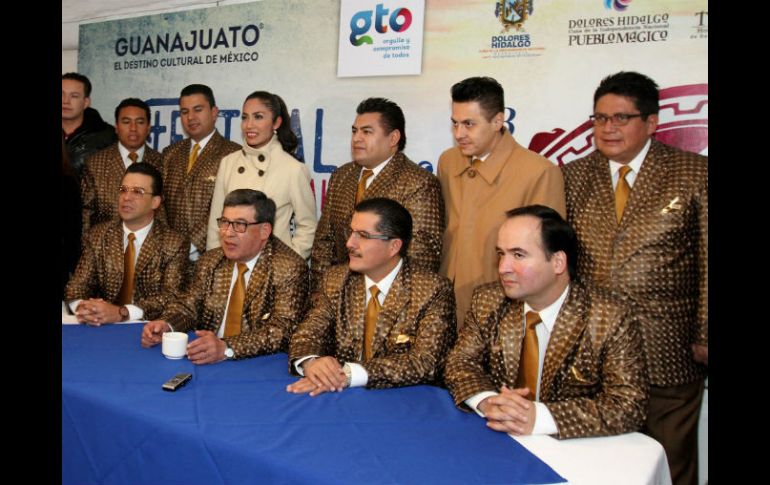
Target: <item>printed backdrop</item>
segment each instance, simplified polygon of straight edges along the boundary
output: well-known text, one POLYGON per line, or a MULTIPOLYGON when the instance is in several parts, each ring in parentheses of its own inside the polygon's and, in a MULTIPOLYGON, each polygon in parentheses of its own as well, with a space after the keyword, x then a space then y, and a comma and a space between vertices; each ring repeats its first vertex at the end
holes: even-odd
POLYGON ((220 111, 217 127, 224 136, 241 143, 240 110, 247 94, 259 89, 281 94, 290 109, 292 127, 302 140, 297 156, 311 168, 319 212, 329 175, 338 166, 350 160, 350 128, 357 104, 366 97, 381 96, 395 100, 406 113, 407 156, 433 172, 440 153, 452 145, 450 86, 466 77, 482 75, 495 77, 505 89, 507 127, 519 142, 545 155, 555 163, 566 163, 593 151, 590 123, 593 91, 604 76, 622 70, 635 70, 651 76, 661 87, 661 123, 658 139, 692 151, 708 154, 708 4, 706 0, 427 0, 423 2, 391 0, 360 0, 352 2, 358 10, 340 17, 340 3, 335 0, 265 0, 258 2, 80 25, 79 70, 93 82, 92 104, 110 123, 115 106, 126 96, 145 99, 154 111, 150 144, 159 150, 184 136, 178 116, 178 95, 185 84, 202 83, 213 88, 220 111), (373 62, 382 62, 384 46, 392 53, 404 52, 408 42, 412 58, 421 58, 421 69, 411 68, 414 75, 389 74, 373 68, 380 76, 364 75, 367 59, 351 49, 368 48, 373 62), (354 52, 359 74, 338 78, 338 62, 352 64, 347 52, 354 52), (412 11, 424 15, 424 22, 412 22, 412 11))

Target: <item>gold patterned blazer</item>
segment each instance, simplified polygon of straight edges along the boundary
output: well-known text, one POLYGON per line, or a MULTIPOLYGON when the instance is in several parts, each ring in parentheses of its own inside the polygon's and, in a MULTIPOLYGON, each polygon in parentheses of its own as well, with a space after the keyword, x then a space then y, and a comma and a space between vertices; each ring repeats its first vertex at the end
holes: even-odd
MULTIPOLYGON (((117 143, 116 143, 90 156, 86 161, 81 176, 81 194, 83 209, 82 223, 84 233, 93 225, 118 218, 118 188, 121 184, 126 168, 120 154, 117 143)), ((160 170, 162 161, 160 153, 145 144, 143 157, 141 161, 151 164, 160 170)))
MULTIPOLYGON (((305 315, 307 307, 308 271, 306 262, 292 249, 272 235, 261 252, 248 283, 245 295, 241 334, 224 339, 233 350, 236 358, 245 358, 285 351, 295 326, 305 315)), ((226 258, 221 248, 215 248, 206 252, 197 262, 194 277, 187 292, 165 310, 162 318, 170 323, 176 331, 209 330, 216 333, 222 323, 229 296, 234 262, 226 258)))
POLYGON ((616 221, 613 190, 608 160, 597 151, 585 158, 571 162, 563 168, 566 188, 568 219, 577 232, 579 240, 578 274, 583 282, 618 292, 640 321, 651 385, 663 387, 682 385, 703 377, 703 370, 692 358, 691 343, 708 344, 708 158, 653 141, 633 186, 620 225, 616 221))
MULTIPOLYGON (((157 319, 166 305, 177 297, 182 284, 188 262, 189 240, 167 226, 161 221, 155 218, 153 225, 141 247, 135 267, 135 280, 133 304, 144 310, 144 319, 157 319)), ((122 285, 124 270, 124 258, 122 221, 119 219, 94 226, 85 236, 83 251, 76 269, 65 290, 65 299, 69 301, 78 299, 101 298, 114 303, 117 299, 122 285)))
MULTIPOLYGON (((364 198, 387 197, 400 203, 409 211, 413 219, 413 234, 408 253, 414 267, 436 272, 439 267, 443 233, 445 225, 444 208, 439 182, 436 177, 407 158, 402 152, 397 152, 365 191, 364 198)), ((325 271, 331 266, 348 262, 346 242, 355 203, 355 197, 362 166, 350 162, 337 168, 331 176, 321 216, 316 231, 311 252, 311 290, 315 291, 325 271)))
MULTIPOLYGON (((638 327, 624 306, 604 292, 590 293, 583 287, 573 282, 556 320, 546 351, 540 383, 540 401, 546 404, 556 423, 559 439, 579 437, 613 435, 638 430, 644 422, 648 396, 648 386, 641 339, 638 327)), ((524 335, 524 320, 523 303, 507 298, 498 282, 478 286, 472 298, 471 309, 455 345, 447 359, 446 382, 457 406, 467 411, 465 400, 483 391, 498 392, 503 385, 514 389, 524 335)))
POLYGON ((433 272, 413 268, 406 258, 380 310, 373 341, 373 357, 368 361, 362 361, 364 335, 365 293, 364 275, 349 271, 347 264, 332 267, 325 274, 311 310, 292 338, 289 351, 290 372, 294 373, 293 360, 309 355, 334 356, 339 362, 360 362, 368 373, 367 388, 383 388, 435 383, 440 382, 445 358, 455 339, 454 295, 449 281, 433 272))
POLYGON ((209 211, 220 161, 225 156, 240 149, 240 145, 225 139, 216 131, 198 156, 191 172, 187 174, 187 168, 191 146, 191 139, 187 138, 165 148, 162 153, 162 171, 164 186, 164 194, 162 208, 166 219, 171 227, 188 236, 201 254, 206 250, 206 242, 209 211))

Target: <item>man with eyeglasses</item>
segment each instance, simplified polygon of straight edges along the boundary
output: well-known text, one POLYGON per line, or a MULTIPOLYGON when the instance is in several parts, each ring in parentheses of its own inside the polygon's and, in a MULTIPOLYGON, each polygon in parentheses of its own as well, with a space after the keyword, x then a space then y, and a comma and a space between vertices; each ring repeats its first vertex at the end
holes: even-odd
POLYGON ((451 89, 451 117, 453 136, 458 145, 443 152, 438 161, 438 175, 446 209, 447 228, 444 234, 440 273, 453 281, 457 304, 458 329, 462 327, 470 303, 473 290, 477 285, 497 280, 496 266, 495 235, 504 220, 504 213, 507 209, 533 204, 543 204, 564 215, 565 211, 562 175, 558 167, 540 155, 518 144, 506 127, 504 120, 504 89, 495 79, 487 77, 472 77, 456 83, 451 89))
POLYGON ((143 101, 137 98, 126 98, 119 103, 115 110, 115 119, 118 141, 110 146, 90 156, 86 161, 81 178, 81 193, 83 217, 82 221, 83 231, 96 224, 118 218, 117 200, 114 195, 115 187, 119 185, 125 171, 132 163, 146 162, 160 169, 161 165, 161 154, 145 144, 152 125, 150 107, 143 101))
POLYGON ((222 215, 217 221, 220 233, 221 247, 207 251, 197 263, 194 278, 186 293, 167 307, 159 320, 148 322, 143 329, 141 343, 143 347, 151 347, 161 342, 163 332, 195 330, 197 338, 188 344, 187 357, 195 364, 212 364, 228 359, 240 359, 286 351, 291 334, 297 323, 304 317, 307 307, 308 269, 305 260, 272 233, 276 209, 275 203, 261 192, 250 189, 236 189, 225 197, 222 215))
POLYGON ((321 216, 317 226, 311 253, 311 290, 316 290, 325 271, 331 266, 348 262, 347 233, 355 204, 368 198, 387 197, 400 203, 409 211, 413 219, 413 239, 408 252, 413 266, 438 272, 441 252, 442 237, 445 225, 444 210, 440 186, 436 177, 410 160, 404 153, 406 143, 405 118, 402 109, 393 101, 382 98, 369 98, 360 102, 356 109, 357 115, 352 125, 351 142, 352 161, 337 168, 331 176, 321 216))
POLYGON ((675 484, 694 484, 697 480, 697 428, 708 356, 708 158, 667 146, 653 139, 659 120, 659 95, 656 83, 648 77, 635 72, 619 72, 603 79, 594 94, 594 137, 597 151, 563 167, 566 191, 568 219, 577 231, 579 241, 578 276, 588 284, 618 292, 640 320, 650 381, 650 397, 645 432, 663 444, 675 484))
POLYGON ((303 377, 286 388, 288 392, 316 396, 325 392, 341 391, 349 387, 385 388, 441 382, 445 357, 455 338, 454 296, 449 281, 433 272, 414 267, 407 256, 412 234, 412 218, 408 210, 396 201, 384 198, 371 198, 358 203, 354 209, 346 244, 349 254, 349 263, 331 267, 324 275, 313 301, 313 308, 292 337, 289 352, 290 372, 303 377))
POLYGON ((163 185, 160 173, 155 167, 145 162, 138 162, 128 167, 116 191, 119 219, 98 224, 85 234, 83 252, 76 269, 65 290, 65 297, 79 322, 95 326, 122 321, 157 318, 168 303, 175 299, 183 282, 189 245, 189 240, 171 229, 153 215, 161 203, 163 185))

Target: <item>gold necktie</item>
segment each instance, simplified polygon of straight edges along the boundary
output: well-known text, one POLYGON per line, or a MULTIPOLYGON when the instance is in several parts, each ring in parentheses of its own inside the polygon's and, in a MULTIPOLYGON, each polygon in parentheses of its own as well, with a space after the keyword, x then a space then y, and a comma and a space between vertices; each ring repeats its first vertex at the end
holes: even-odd
POLYGON ((373 353, 372 346, 378 317, 381 306, 377 297, 379 293, 379 290, 375 284, 370 289, 371 297, 367 307, 365 316, 364 355, 364 360, 367 361, 371 358, 373 353))
POLYGON ((198 156, 200 149, 200 145, 196 142, 191 153, 189 157, 187 169, 188 174, 191 170, 198 157, 198 156))
POLYGON ((538 379, 539 355, 538 339, 535 328, 542 321, 538 313, 533 311, 526 312, 526 327, 520 361, 518 374, 515 387, 518 388, 526 387, 531 391, 526 398, 535 401, 538 379))
POLYGON ((468 175, 470 178, 474 178, 477 174, 478 168, 481 164, 483 160, 476 158, 474 158, 471 163, 470 167, 467 171, 468 175))
POLYGON ((363 198, 366 188, 366 183, 369 178, 373 175, 373 170, 369 169, 363 169, 360 181, 359 181, 357 189, 355 201, 357 205, 363 198))
POLYGON ((133 232, 128 234, 128 242, 124 254, 124 272, 122 285, 118 297, 117 303, 120 305, 126 305, 132 303, 133 299, 134 279, 134 273, 135 249, 134 245, 135 235, 133 232))
POLYGON ((615 192, 615 201, 617 220, 620 223, 631 189, 626 179, 626 175, 631 171, 631 168, 627 166, 622 166, 619 170, 619 177, 615 192))
POLYGON ((131 152, 128 155, 128 157, 131 161, 133 163, 137 162, 138 156, 136 152, 131 152))
POLYGON ((227 314, 225 322, 224 337, 229 337, 241 334, 241 322, 246 288, 244 275, 248 268, 247 264, 241 263, 237 263, 238 269, 238 276, 231 292, 230 298, 227 310, 227 314))

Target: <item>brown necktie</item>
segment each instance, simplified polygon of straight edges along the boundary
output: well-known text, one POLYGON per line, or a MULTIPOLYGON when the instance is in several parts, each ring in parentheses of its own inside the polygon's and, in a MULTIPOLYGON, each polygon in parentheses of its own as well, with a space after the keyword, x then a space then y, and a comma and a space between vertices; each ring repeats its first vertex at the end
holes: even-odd
POLYGON ((238 269, 238 275, 230 296, 225 324, 224 337, 229 337, 241 334, 241 322, 246 289, 244 274, 248 270, 248 266, 243 263, 237 263, 238 269))
POLYGON ((615 200, 616 212, 618 223, 621 220, 631 189, 626 179, 626 175, 631 171, 630 167, 624 165, 619 170, 619 177, 615 192, 615 200))
POLYGON ((372 346, 378 317, 381 306, 377 297, 379 293, 379 290, 375 284, 370 289, 371 297, 367 306, 365 317, 364 354, 364 360, 367 361, 371 358, 373 353, 372 346))
POLYGON ((128 155, 128 157, 131 161, 133 163, 137 162, 138 156, 136 152, 131 152, 128 155))
POLYGON ((531 400, 535 400, 538 380, 539 354, 538 340, 535 328, 542 321, 538 313, 533 311, 526 312, 526 328, 524 337, 518 376, 515 387, 518 388, 527 387, 530 391, 527 398, 531 400))
POLYGON ((369 178, 373 175, 373 170, 369 169, 363 169, 360 181, 359 181, 357 189, 355 201, 357 205, 363 198, 366 188, 366 183, 369 178))
POLYGON ((187 169, 187 173, 189 173, 190 172, 198 157, 198 156, 200 149, 200 145, 196 142, 191 153, 189 157, 187 169))
POLYGON ((133 302, 135 249, 134 245, 135 235, 133 232, 128 234, 128 242, 124 254, 124 272, 122 285, 118 297, 118 305, 124 305, 129 304, 133 302))

